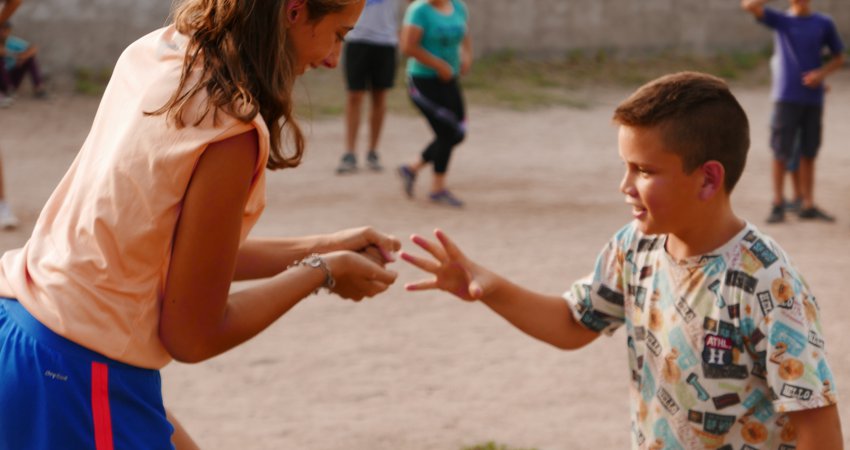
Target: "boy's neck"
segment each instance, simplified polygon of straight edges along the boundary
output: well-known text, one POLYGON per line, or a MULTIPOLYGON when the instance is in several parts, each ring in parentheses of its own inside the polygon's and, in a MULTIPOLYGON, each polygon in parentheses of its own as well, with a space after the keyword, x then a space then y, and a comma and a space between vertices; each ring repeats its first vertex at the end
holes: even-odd
POLYGON ((694 226, 686 230, 668 234, 666 246, 667 253, 677 260, 682 260, 688 258, 705 254, 721 247, 739 233, 745 227, 746 222, 736 216, 730 207, 723 208, 715 214, 709 214, 702 220, 693 220, 694 226))
POLYGON ((789 10, 791 15, 797 17, 803 17, 811 15, 811 10, 809 6, 796 5, 792 5, 789 10))

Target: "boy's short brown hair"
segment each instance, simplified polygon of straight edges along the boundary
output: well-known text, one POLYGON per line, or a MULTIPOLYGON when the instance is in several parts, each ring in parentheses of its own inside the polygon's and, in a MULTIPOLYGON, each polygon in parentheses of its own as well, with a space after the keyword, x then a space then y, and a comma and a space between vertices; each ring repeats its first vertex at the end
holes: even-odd
POLYGON ((727 192, 731 192, 743 172, 750 143, 748 120, 746 114, 723 80, 711 75, 694 72, 681 72, 660 77, 644 85, 618 106, 612 118, 617 124, 632 127, 660 127, 666 148, 681 156, 684 173, 690 173, 706 162, 713 160, 720 162, 725 170, 724 186, 727 192))

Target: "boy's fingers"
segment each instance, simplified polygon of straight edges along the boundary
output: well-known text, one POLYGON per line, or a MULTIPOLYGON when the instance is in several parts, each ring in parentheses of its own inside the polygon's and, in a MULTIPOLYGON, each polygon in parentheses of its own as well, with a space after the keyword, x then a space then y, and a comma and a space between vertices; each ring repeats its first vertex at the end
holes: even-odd
POLYGON ((436 280, 425 280, 417 282, 409 283, 405 285, 405 289, 409 291, 429 290, 437 288, 436 280))
POLYGON ((445 261, 446 258, 445 253, 442 248, 441 248, 434 243, 418 235, 412 235, 410 240, 428 252, 438 260, 441 261, 445 261))
POLYGON ((435 235, 442 245, 445 250, 446 254, 450 259, 461 260, 465 260, 465 257, 458 247, 454 243, 441 229, 435 230, 435 235))
POLYGON ((476 299, 480 299, 483 295, 483 289, 478 281, 473 281, 469 284, 468 288, 471 298, 476 299))
POLYGON ((400 255, 402 259, 419 268, 427 272, 432 273, 436 273, 439 269, 439 264, 431 260, 412 255, 405 252, 401 252, 400 255))

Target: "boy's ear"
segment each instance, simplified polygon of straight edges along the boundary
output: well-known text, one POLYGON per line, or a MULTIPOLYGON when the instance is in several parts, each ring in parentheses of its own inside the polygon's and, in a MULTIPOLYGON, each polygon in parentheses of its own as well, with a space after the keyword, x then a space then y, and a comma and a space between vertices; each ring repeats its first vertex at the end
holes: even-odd
POLYGON ((725 169, 723 165, 717 161, 713 160, 705 163, 699 169, 703 175, 702 186, 700 187, 699 196, 700 200, 708 200, 724 189, 725 169))

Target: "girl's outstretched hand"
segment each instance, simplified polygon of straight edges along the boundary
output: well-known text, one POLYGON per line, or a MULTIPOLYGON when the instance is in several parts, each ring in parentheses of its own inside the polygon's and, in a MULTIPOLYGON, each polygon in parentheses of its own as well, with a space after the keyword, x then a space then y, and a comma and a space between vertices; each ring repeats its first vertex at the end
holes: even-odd
POLYGON ((406 284, 405 288, 410 291, 438 289, 451 293, 460 298, 467 301, 473 301, 481 299, 491 284, 492 274, 466 257, 454 243, 440 230, 436 230, 435 235, 439 242, 432 242, 417 235, 410 236, 413 242, 431 254, 433 259, 411 255, 405 251, 400 253, 401 258, 424 271, 435 276, 431 279, 406 284))

